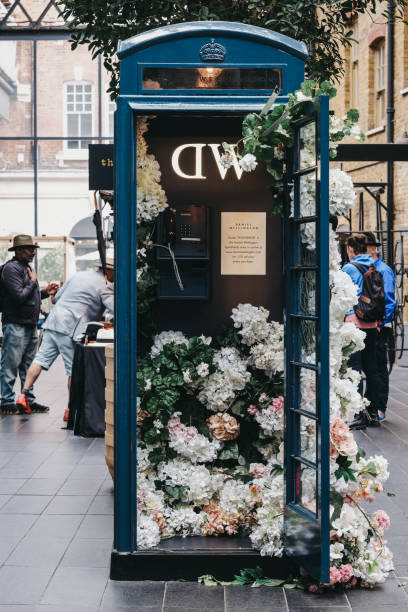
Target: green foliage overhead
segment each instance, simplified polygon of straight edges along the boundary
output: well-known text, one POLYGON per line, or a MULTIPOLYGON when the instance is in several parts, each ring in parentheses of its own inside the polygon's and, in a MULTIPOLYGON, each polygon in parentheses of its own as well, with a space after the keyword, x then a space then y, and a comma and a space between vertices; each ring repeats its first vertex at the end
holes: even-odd
MULTIPOLYGON (((350 26, 348 21, 350 13, 376 13, 376 18, 383 17, 388 20, 387 3, 373 0, 208 0, 204 3, 200 0, 109 0, 59 0, 64 17, 72 30, 71 42, 74 50, 79 44, 87 44, 94 57, 102 55, 105 67, 111 73, 110 92, 114 98, 118 92, 119 65, 115 55, 118 42, 144 31, 172 23, 207 20, 219 20, 240 22, 265 27, 307 43, 310 55, 307 65, 308 76, 321 81, 339 78, 343 72, 341 51, 343 46, 350 43, 350 26)), ((404 8, 408 5, 406 0, 395 0, 395 18, 402 18, 404 8)))

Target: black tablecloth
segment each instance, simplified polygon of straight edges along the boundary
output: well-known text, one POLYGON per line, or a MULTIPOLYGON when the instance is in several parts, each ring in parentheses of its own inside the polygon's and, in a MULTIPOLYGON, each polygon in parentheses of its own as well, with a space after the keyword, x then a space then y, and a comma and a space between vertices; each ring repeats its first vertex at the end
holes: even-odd
POLYGON ((105 431, 105 367, 106 363, 105 354, 105 346, 94 345, 86 345, 76 343, 73 365, 70 396, 69 401, 69 418, 67 428, 73 430, 75 435, 94 437, 103 436, 105 431))

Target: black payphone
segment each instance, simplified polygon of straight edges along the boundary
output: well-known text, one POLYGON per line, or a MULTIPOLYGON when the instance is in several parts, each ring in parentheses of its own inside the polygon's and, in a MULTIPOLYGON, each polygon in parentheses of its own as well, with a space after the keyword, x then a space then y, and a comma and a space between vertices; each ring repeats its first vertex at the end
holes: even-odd
POLYGON ((158 242, 168 248, 157 248, 157 257, 160 276, 158 287, 158 299, 163 300, 208 300, 210 296, 210 210, 207 206, 196 204, 189 204, 167 209, 158 219, 158 242), (181 288, 174 270, 172 252, 176 261, 183 288, 181 288))

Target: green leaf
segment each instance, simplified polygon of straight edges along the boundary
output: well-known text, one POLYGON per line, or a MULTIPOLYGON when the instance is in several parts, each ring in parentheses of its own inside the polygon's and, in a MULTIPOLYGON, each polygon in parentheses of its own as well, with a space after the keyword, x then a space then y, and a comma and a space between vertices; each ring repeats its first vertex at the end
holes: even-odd
POLYGON ((258 122, 258 118, 255 114, 251 113, 245 117, 245 118, 243 122, 242 129, 242 135, 245 137, 251 135, 256 127, 257 127, 258 122))
POLYGON ((243 455, 239 455, 238 460, 238 464, 242 466, 244 466, 246 463, 245 457, 243 455))
POLYGON ((301 85, 301 90, 304 95, 309 97, 313 97, 316 87, 316 81, 314 80, 305 80, 301 85))
POLYGON ((316 95, 327 95, 331 98, 335 97, 337 93, 337 89, 328 81, 324 81, 320 84, 318 92, 316 92, 316 95))
POLYGON ((332 490, 331 492, 330 490, 330 504, 334 506, 333 515, 332 513, 331 519, 331 523, 340 517, 341 510, 344 503, 344 500, 341 494, 337 492, 332 490))
POLYGON ((347 119, 353 123, 354 123, 358 122, 359 118, 359 111, 356 109, 349 109, 347 112, 347 119))
POLYGON ((227 443, 224 448, 219 455, 218 458, 223 461, 226 460, 238 460, 239 454, 238 444, 235 442, 231 442, 233 443, 227 443))

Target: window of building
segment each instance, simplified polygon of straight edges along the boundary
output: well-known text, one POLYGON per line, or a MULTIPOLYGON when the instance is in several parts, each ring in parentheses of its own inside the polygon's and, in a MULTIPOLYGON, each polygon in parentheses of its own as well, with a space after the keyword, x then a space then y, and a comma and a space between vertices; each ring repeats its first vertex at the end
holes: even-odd
POLYGON ((384 40, 376 46, 374 50, 374 108, 375 126, 378 127, 384 123, 385 117, 385 94, 386 96, 385 87, 385 46, 384 40))
POLYGON ((74 140, 80 137, 92 136, 93 116, 93 85, 89 82, 67 82, 64 87, 64 112, 65 118, 66 136, 74 138, 66 141, 66 148, 69 150, 76 150, 83 149, 87 150, 91 140, 74 140))
POLYGON ((359 88, 359 40, 358 23, 356 22, 353 26, 351 37, 350 60, 350 104, 352 108, 358 108, 359 88))

